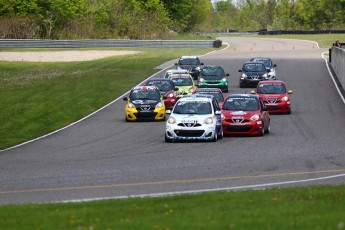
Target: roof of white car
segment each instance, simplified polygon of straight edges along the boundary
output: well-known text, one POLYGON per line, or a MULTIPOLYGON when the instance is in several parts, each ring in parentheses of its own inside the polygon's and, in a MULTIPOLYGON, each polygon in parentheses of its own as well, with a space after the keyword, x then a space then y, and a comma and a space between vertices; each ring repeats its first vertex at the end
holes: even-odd
POLYGON ((194 55, 195 56, 183 56, 179 59, 195 59, 198 57, 194 55))
POLYGON ((212 97, 214 96, 208 95, 192 94, 193 95, 188 95, 184 96, 180 99, 178 100, 181 101, 212 101, 212 97))

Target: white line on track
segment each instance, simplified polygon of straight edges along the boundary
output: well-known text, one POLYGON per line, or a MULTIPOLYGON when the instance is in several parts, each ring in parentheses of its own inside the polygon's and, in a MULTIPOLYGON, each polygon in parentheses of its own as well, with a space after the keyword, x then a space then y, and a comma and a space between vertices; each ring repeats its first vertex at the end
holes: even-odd
POLYGON ((330 75, 335 86, 344 104, 345 104, 345 99, 340 90, 331 71, 329 67, 328 62, 326 58, 323 56, 328 52, 325 52, 321 54, 322 57, 325 61, 326 66, 330 75))
POLYGON ((190 194, 196 194, 210 192, 225 191, 229 191, 249 189, 267 188, 268 187, 279 186, 293 184, 303 183, 316 181, 327 180, 336 178, 343 177, 345 176, 345 174, 337 174, 339 175, 335 175, 324 177, 314 178, 310 179, 298 180, 278 182, 252 185, 240 186, 221 188, 210 189, 198 190, 194 190, 175 192, 160 193, 146 194, 129 196, 105 197, 85 199, 80 199, 66 200, 54 202, 51 203, 64 203, 85 202, 103 200, 117 199, 138 198, 149 198, 169 196, 177 195, 190 194))

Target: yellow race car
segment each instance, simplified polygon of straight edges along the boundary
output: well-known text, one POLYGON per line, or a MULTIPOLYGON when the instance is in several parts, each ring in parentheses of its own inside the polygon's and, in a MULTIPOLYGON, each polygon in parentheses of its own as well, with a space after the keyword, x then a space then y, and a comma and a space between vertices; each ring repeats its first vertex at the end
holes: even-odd
POLYGON ((166 110, 163 99, 160 92, 156 86, 137 86, 132 89, 128 97, 122 99, 127 102, 125 108, 125 121, 149 120, 153 120, 164 121, 165 119, 165 112, 166 110))

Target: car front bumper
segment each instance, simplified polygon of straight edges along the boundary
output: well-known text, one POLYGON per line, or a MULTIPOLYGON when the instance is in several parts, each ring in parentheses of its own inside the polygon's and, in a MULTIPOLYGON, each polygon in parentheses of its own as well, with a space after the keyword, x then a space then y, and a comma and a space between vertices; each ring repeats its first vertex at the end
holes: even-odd
POLYGON ((199 86, 197 87, 202 88, 218 88, 222 90, 224 92, 228 90, 228 83, 224 82, 216 82, 212 83, 206 82, 199 82, 199 86))
POLYGON ((154 111, 139 111, 135 108, 126 108, 125 111, 125 115, 127 120, 130 121, 150 120, 155 120, 160 121, 165 120, 165 107, 161 107, 163 108, 155 108, 154 111))
POLYGON ((216 128, 215 124, 199 126, 200 127, 182 127, 175 124, 171 124, 173 125, 167 123, 166 128, 165 134, 167 139, 174 140, 212 140, 214 139, 214 135, 218 135, 216 133, 216 128))
POLYGON ((263 125, 262 121, 252 121, 240 123, 235 123, 227 121, 224 120, 222 123, 224 136, 225 135, 260 135, 258 134, 262 133, 263 125))

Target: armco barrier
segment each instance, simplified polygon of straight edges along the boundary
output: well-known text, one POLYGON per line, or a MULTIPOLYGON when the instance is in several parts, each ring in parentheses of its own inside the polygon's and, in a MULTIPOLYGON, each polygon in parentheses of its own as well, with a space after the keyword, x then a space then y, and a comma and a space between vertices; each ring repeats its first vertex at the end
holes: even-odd
POLYGON ((331 59, 331 66, 337 76, 338 79, 344 89, 345 89, 345 50, 344 48, 332 47, 331 50, 330 57, 331 55, 330 61, 331 59))
POLYGON ((214 40, 107 40, 54 40, 43 40, 21 39, 0 39, 0 48, 95 48, 128 47, 153 48, 210 48, 214 47, 214 40))

